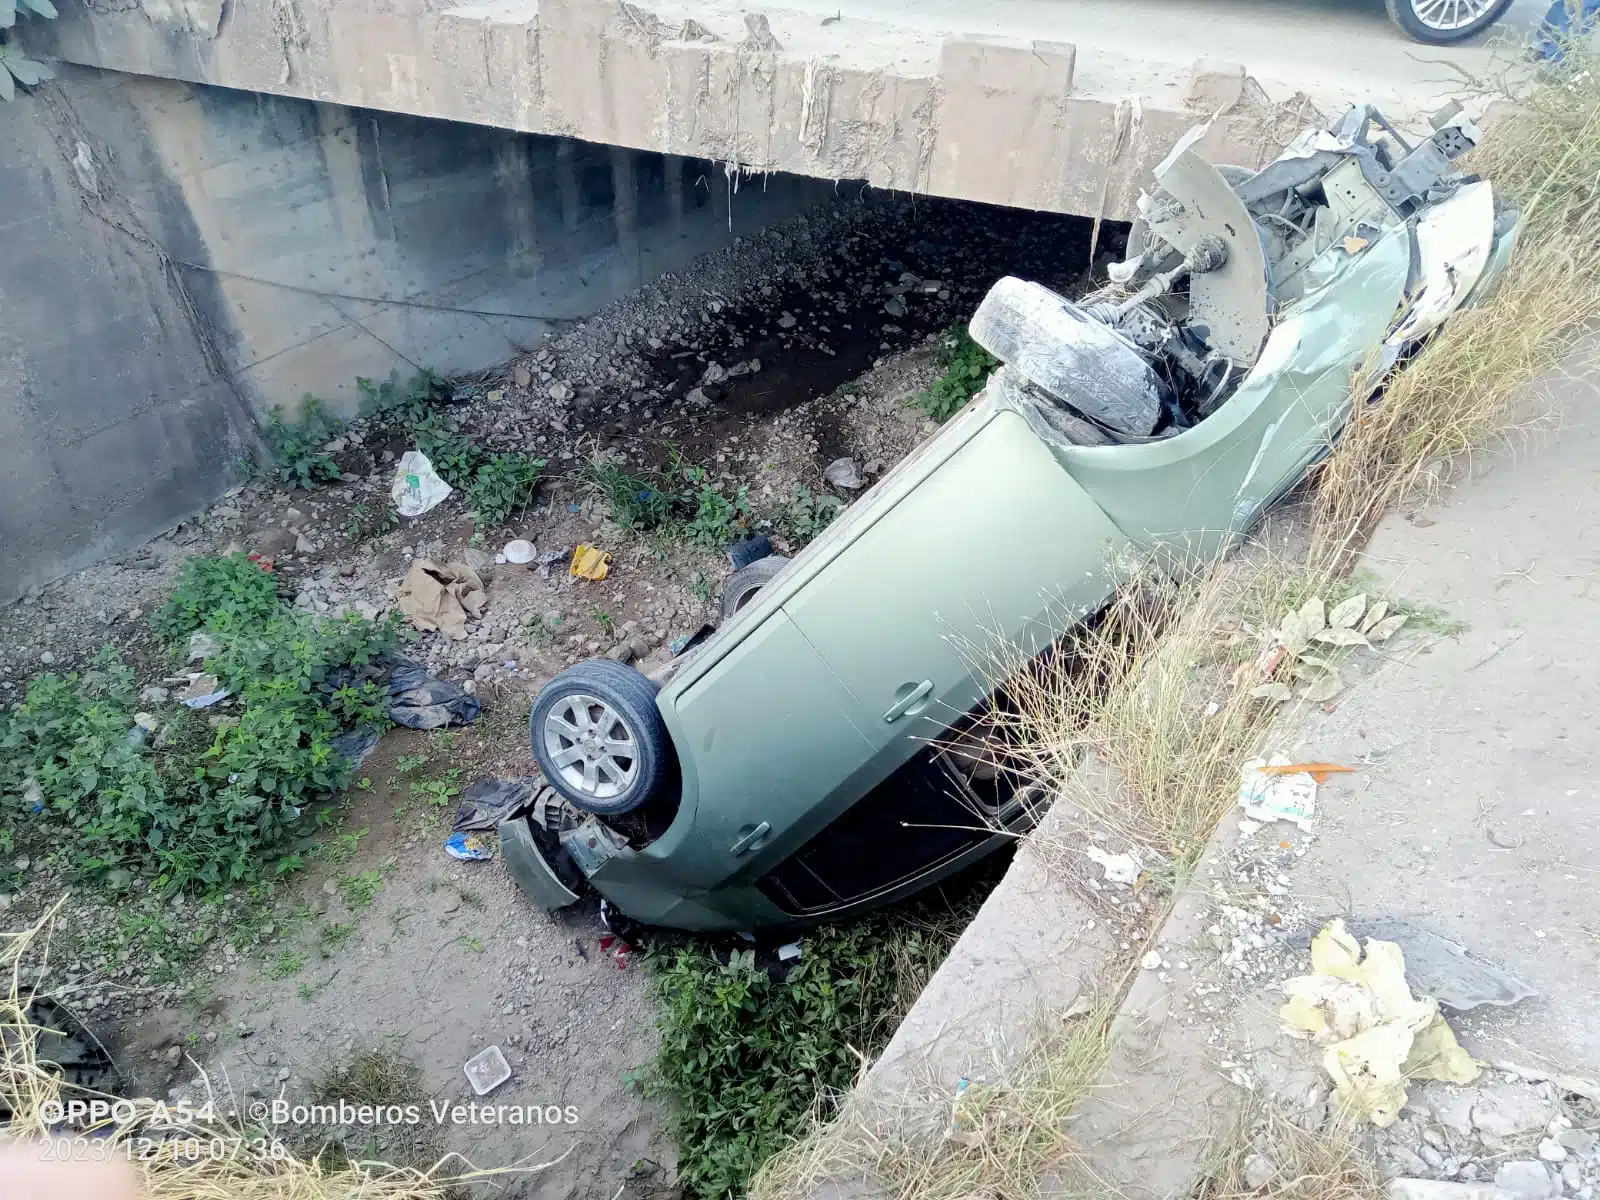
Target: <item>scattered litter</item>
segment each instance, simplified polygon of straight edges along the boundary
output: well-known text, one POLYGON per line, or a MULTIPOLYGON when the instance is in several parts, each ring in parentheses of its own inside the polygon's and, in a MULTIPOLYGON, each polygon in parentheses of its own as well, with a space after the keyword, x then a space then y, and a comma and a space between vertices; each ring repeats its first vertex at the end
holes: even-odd
POLYGON ((575 938, 573 943, 575 951, 581 960, 587 961, 587 953, 582 940, 575 938))
POLYGON ((1396 943, 1404 954, 1408 980, 1422 993, 1437 1000, 1442 1007, 1460 1013, 1485 1005, 1504 1007, 1538 995, 1533 988, 1520 979, 1473 956, 1465 947, 1402 918, 1351 919, 1345 923, 1351 935, 1363 939, 1377 938, 1396 943))
POLYGON ((215 636, 203 630, 192 632, 189 641, 186 662, 202 661, 207 658, 217 655, 221 650, 221 645, 215 636))
POLYGON ((669 644, 669 652, 674 656, 678 656, 701 644, 715 632, 715 626, 710 624, 704 624, 695 633, 681 635, 673 639, 669 644))
POLYGON ((546 579, 550 578, 550 574, 553 567, 564 560, 568 556, 562 551, 546 551, 539 554, 537 563, 541 576, 546 579))
POLYGON ((777 951, 777 956, 780 962, 785 962, 803 957, 799 942, 791 942, 780 946, 777 951))
POLYGON ((1282 776, 1300 774, 1310 775, 1317 784, 1325 783, 1331 775, 1337 774, 1354 773, 1354 768, 1338 764, 1323 762, 1297 763, 1279 763, 1273 762, 1259 768, 1262 773, 1271 776, 1282 776))
POLYGON ((1163 964, 1163 960, 1159 952, 1155 950, 1151 950, 1144 955, 1141 961, 1142 968, 1149 971, 1158 970, 1163 964))
POLYGON ((397 604, 419 631, 437 630, 454 640, 463 640, 467 636, 465 622, 468 615, 479 616, 487 604, 487 598, 482 582, 476 573, 464 563, 447 563, 442 565, 425 558, 414 561, 397 594, 397 604))
POLYGON ((608 575, 612 557, 610 553, 588 544, 579 544, 574 551, 569 569, 570 577, 587 579, 596 582, 604 580, 608 575))
POLYGON ((823 473, 824 481, 835 487, 847 490, 856 490, 862 487, 864 482, 857 464, 853 458, 843 457, 828 464, 823 473))
POLYGON ((1351 235, 1343 238, 1343 248, 1347 254, 1354 255, 1365 249, 1370 243, 1369 239, 1362 237, 1351 235))
POLYGON ((461 793, 453 828, 458 833, 495 830, 504 821, 513 818, 530 805, 534 797, 536 780, 530 776, 506 780, 485 778, 473 782, 461 793))
POLYGON ((437 474, 428 458, 418 450, 411 450, 404 453, 398 462, 391 489, 391 496, 401 517, 414 517, 428 512, 448 496, 452 490, 437 474))
POLYGON ((511 1069, 499 1045, 491 1045, 469 1059, 464 1065, 464 1072, 476 1095, 483 1096, 488 1094, 511 1078, 511 1069))
POLYGON ((215 674, 198 674, 191 677, 187 688, 177 696, 183 705, 192 709, 201 709, 211 707, 230 695, 230 691, 221 685, 215 674))
POLYGON ((616 935, 607 933, 598 939, 599 948, 613 958, 619 971, 627 969, 632 951, 631 945, 616 935))
POLYGON ((739 540, 731 544, 728 551, 730 563, 734 570, 739 570, 773 554, 773 548, 770 538, 764 534, 757 534, 739 540))
POLYGON ((1091 843, 1086 850, 1087 857, 1102 868, 1105 880, 1112 883, 1131 884, 1137 880, 1143 866, 1138 858, 1132 853, 1112 854, 1091 843))
POLYGON ((370 755, 380 740, 380 731, 370 725, 349 730, 332 739, 331 747, 334 751, 349 760, 353 767, 359 767, 370 755))
POLYGON ((395 723, 408 728, 426 730, 441 728, 454 724, 469 724, 476 720, 481 710, 480 702, 455 685, 432 676, 420 664, 403 657, 396 657, 389 681, 390 699, 388 715, 395 723))
POLYGON ((1325 777, 1332 764, 1292 764, 1280 755, 1271 760, 1253 759, 1242 765, 1238 803, 1247 816, 1264 823, 1285 819, 1305 830, 1313 822, 1318 776, 1325 777))
POLYGON ((516 539, 506 543, 501 552, 506 563, 517 565, 526 565, 533 562, 538 554, 533 543, 524 539, 516 539))
POLYGON ((1322 1062, 1343 1105, 1380 1127, 1393 1125, 1407 1102, 1407 1079, 1429 1079, 1465 1084, 1477 1078, 1482 1068, 1457 1042, 1434 998, 1414 999, 1407 981, 1404 954, 1396 943, 1369 938, 1365 952, 1337 918, 1314 937, 1309 950, 1314 974, 1288 979, 1283 986, 1289 1000, 1279 1011, 1288 1032, 1326 1047, 1322 1062))
POLYGON ((445 850, 453 858, 466 861, 485 861, 493 858, 493 840, 479 833, 464 833, 458 832, 450 834, 445 843, 445 850))
POLYGON ((265 572, 270 574, 275 572, 275 563, 273 557, 257 553, 250 553, 246 558, 265 572))

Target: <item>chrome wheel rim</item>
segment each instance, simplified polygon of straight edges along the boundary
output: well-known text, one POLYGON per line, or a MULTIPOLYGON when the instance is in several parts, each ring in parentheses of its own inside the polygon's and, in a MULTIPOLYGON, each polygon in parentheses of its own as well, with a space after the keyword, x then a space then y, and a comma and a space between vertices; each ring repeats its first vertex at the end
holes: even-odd
POLYGON ((639 766, 638 743, 633 730, 619 713, 603 700, 589 694, 575 694, 561 698, 543 720, 543 737, 547 756, 566 784, 590 799, 611 800, 626 792, 636 778, 639 766))
POLYGON ((1442 32, 1453 32, 1469 26, 1479 20, 1493 7, 1495 0, 1411 0, 1412 10, 1418 21, 1430 29, 1442 32))

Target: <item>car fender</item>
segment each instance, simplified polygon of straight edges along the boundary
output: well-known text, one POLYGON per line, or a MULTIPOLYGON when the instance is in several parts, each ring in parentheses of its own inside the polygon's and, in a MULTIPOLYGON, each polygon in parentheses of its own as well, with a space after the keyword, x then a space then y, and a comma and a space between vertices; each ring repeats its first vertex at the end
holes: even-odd
POLYGON ((1410 239, 1403 229, 1393 229, 1352 254, 1336 246, 1308 268, 1308 288, 1302 299, 1281 311, 1258 361, 1230 399, 1202 422, 1175 435, 1142 443, 1101 446, 1058 445, 1056 456, 1132 543, 1147 548, 1169 547, 1196 559, 1209 559, 1251 527, 1268 505, 1302 477, 1306 468, 1329 450, 1349 415, 1352 377, 1383 340, 1403 304, 1411 255, 1410 239))

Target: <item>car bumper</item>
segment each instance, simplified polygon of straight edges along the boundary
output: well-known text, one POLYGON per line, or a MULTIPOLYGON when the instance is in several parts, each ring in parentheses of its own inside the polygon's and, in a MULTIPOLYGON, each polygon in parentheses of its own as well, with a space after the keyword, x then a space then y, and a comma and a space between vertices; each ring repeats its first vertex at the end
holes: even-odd
POLYGON ((578 893, 568 886, 548 859, 536 840, 529 820, 525 815, 502 823, 499 829, 502 854, 508 870, 520 889, 539 906, 551 911, 569 906, 579 899, 578 893))

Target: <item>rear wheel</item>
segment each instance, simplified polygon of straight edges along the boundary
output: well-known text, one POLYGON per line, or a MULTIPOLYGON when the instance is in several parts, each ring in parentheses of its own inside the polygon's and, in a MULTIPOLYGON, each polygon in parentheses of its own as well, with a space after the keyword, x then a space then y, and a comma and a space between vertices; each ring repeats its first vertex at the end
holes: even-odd
POLYGON ((1467 39, 1483 31, 1500 19, 1511 5, 1512 0, 1386 0, 1387 9, 1393 21, 1410 37, 1421 42, 1433 44, 1449 44, 1467 39))
POLYGON ((769 583, 786 568, 791 560, 783 556, 772 555, 754 562, 731 575, 724 586, 721 605, 721 614, 724 619, 731 617, 748 604, 758 591, 769 583))
POLYGON ((655 700, 657 685, 635 669, 607 660, 594 660, 578 664, 556 676, 540 692, 530 713, 530 736, 532 752, 548 784, 578 809, 603 816, 619 815, 640 808, 664 790, 672 752, 670 739, 655 700))

